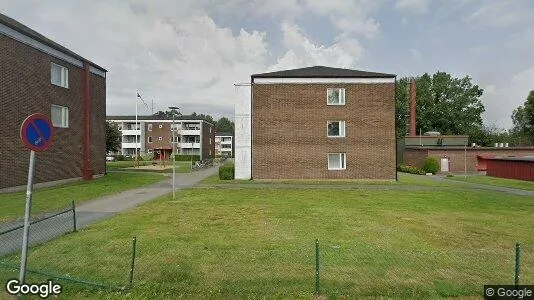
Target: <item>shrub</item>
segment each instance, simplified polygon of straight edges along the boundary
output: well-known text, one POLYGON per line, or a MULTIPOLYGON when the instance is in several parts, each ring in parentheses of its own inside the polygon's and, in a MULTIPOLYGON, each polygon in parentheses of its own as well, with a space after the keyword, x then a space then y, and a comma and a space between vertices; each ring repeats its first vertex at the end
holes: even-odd
POLYGON ((450 173, 449 173, 445 176, 448 177, 454 177, 454 175, 450 173))
POLYGON ((233 180, 234 178, 234 164, 224 164, 219 167, 219 179, 222 180, 233 180))
POLYGON ((398 171, 408 173, 421 175, 425 175, 426 173, 424 170, 413 166, 401 165, 400 164, 397 168, 398 171))
POLYGON ((440 167, 439 163, 436 158, 432 157, 427 157, 424 161, 423 169, 426 173, 430 173, 435 174, 439 172, 440 171, 440 167))
POLYGON ((200 155, 175 155, 176 161, 200 161, 200 155))

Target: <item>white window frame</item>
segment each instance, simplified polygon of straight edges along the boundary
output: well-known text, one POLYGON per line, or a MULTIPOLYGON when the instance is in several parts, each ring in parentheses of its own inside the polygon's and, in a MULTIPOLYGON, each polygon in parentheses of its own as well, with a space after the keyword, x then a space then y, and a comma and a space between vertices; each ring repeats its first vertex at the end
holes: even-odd
POLYGON ((51 120, 54 127, 63 128, 68 128, 69 126, 69 108, 65 106, 56 105, 52 104, 51 107, 51 120), (59 109, 61 113, 61 119, 59 123, 55 122, 54 117, 53 109, 59 109))
POLYGON ((148 131, 152 131, 152 124, 148 124, 147 129, 148 131))
POLYGON ((65 88, 69 89, 68 78, 68 68, 58 64, 51 62, 51 84, 65 88), (52 74, 54 67, 56 67, 60 68, 60 82, 58 83, 53 81, 53 77, 52 74))
POLYGON ((152 143, 152 136, 148 136, 148 143, 152 143))
POLYGON ((341 106, 345 105, 346 101, 345 93, 345 89, 343 88, 327 88, 326 98, 327 102, 327 105, 337 106, 341 106), (329 99, 330 94, 335 90, 338 90, 339 92, 339 103, 330 103, 329 99))
POLYGON ((336 120, 334 121, 327 121, 327 137, 330 138, 342 138, 346 137, 346 121, 336 120), (329 125, 336 122, 339 122, 339 135, 330 135, 329 132, 329 125))
POLYGON ((328 152, 327 157, 328 170, 346 170, 346 153, 329 153, 328 152), (330 166, 330 155, 338 155, 341 168, 334 168, 330 166))

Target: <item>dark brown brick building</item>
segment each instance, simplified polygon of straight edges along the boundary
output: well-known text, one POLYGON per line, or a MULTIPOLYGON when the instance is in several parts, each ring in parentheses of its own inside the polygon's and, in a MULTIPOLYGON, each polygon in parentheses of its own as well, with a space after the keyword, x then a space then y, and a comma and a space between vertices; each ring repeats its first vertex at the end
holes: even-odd
MULTIPOLYGON (((251 75, 251 178, 256 179, 381 179, 396 180, 395 105, 395 75, 318 66, 306 68, 251 75)), ((236 177, 241 172, 243 160, 239 137, 244 123, 236 112, 236 177)))
POLYGON ((55 133, 52 146, 47 150, 36 154, 35 176, 34 183, 39 183, 76 178, 91 179, 94 175, 105 174, 106 70, 67 49, 5 15, 0 14, 0 115, 2 126, 0 126, 0 169, 3 173, 0 177, 0 190, 5 188, 23 186, 27 183, 29 152, 22 144, 19 134, 21 122, 31 113, 42 113, 49 116, 53 123, 55 133))

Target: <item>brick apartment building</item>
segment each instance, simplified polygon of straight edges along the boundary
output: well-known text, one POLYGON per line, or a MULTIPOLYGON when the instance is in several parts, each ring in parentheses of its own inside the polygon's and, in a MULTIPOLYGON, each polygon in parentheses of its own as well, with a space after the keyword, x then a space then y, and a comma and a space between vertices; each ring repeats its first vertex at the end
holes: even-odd
POLYGON ((233 157, 234 155, 234 138, 232 133, 216 133, 215 136, 215 154, 216 156, 220 156, 233 157))
POLYGON ((27 183, 29 152, 22 144, 19 134, 21 124, 26 117, 33 113, 42 113, 49 116, 54 126, 55 135, 51 147, 47 150, 36 154, 35 176, 34 180, 36 184, 67 179, 78 178, 91 179, 94 175, 105 174, 106 70, 7 16, 0 14, 0 117, 2 121, 0 128, 0 168, 3 174, 0 178, 0 190, 7 188, 21 188, 27 183))
POLYGON ((107 121, 116 123, 122 134, 122 145, 119 153, 123 155, 135 156, 137 150, 137 154, 154 153, 155 159, 170 159, 173 147, 173 129, 174 127, 175 145, 178 154, 189 155, 200 155, 201 160, 212 158, 215 156, 215 128, 213 124, 194 116, 180 116, 175 118, 175 125, 173 128, 172 119, 153 116, 138 116, 137 125, 135 116, 108 116, 107 121))
POLYGON ((396 180, 395 103, 395 89, 396 75, 318 66, 305 68, 251 75, 251 84, 240 86, 235 116, 236 116, 236 178, 271 179, 377 179, 396 180))

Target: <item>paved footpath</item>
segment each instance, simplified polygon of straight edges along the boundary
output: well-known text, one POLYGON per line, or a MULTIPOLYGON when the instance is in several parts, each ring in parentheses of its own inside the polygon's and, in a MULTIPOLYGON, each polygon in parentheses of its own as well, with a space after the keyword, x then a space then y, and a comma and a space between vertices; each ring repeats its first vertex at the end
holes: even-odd
MULTIPOLYGON (((89 202, 82 203, 76 207, 76 226, 78 230, 91 224, 111 217, 120 212, 126 211, 135 207, 138 205, 172 192, 172 173, 169 179, 159 183, 145 187, 126 191, 116 194, 99 198, 89 202)), ((72 213, 66 213, 40 222, 30 227, 30 245, 34 245, 44 243, 64 234, 72 231, 73 219, 72 213)), ((217 173, 219 167, 211 167, 211 168, 190 173, 176 173, 176 179, 175 186, 176 190, 191 187, 197 184, 203 179, 217 173)), ((18 229, 6 234, 0 235, 0 256, 15 252, 20 251, 22 242, 22 229, 18 229)))

